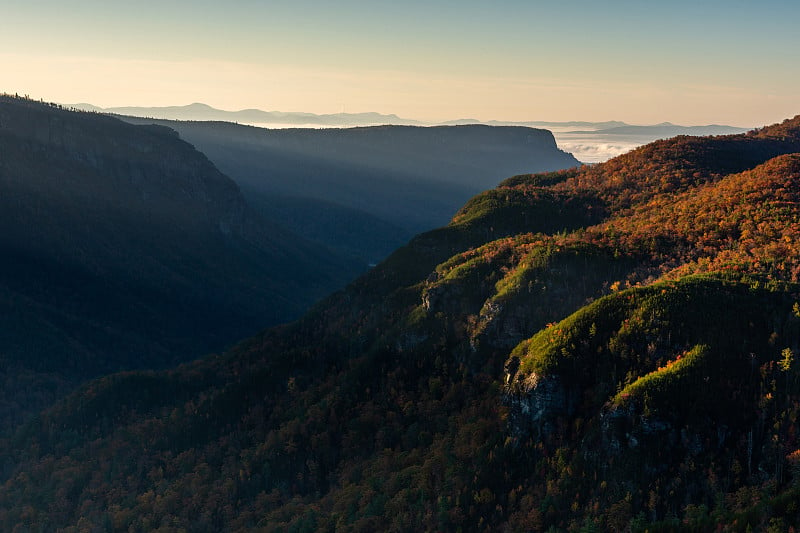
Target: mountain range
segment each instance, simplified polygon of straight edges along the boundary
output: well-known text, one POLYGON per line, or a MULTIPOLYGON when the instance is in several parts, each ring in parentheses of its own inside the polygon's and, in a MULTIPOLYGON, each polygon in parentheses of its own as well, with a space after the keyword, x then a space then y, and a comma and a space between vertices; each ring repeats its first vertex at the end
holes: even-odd
POLYGON ((599 127, 595 129, 569 131, 564 133, 577 134, 616 135, 654 135, 663 138, 672 137, 680 135, 702 136, 721 135, 740 133, 747 131, 747 129, 721 125, 693 126, 681 126, 667 122, 659 124, 646 126, 637 126, 624 124, 616 125, 612 127, 599 127))
POLYGON ((522 127, 552 130, 559 148, 570 153, 582 162, 591 164, 604 161, 653 141, 679 135, 701 136, 743 133, 747 128, 719 125, 695 126, 681 126, 668 123, 634 126, 618 121, 593 122, 581 121, 482 121, 471 118, 447 121, 440 124, 428 123, 386 115, 368 114, 366 119, 358 114, 338 114, 333 122, 328 115, 319 116, 307 113, 292 113, 252 111, 231 112, 213 109, 204 104, 159 108, 110 108, 106 110, 87 104, 76 104, 80 108, 95 111, 150 118, 192 120, 217 120, 277 128, 300 126, 309 128, 348 127, 381 124, 392 124, 426 126, 441 125, 480 125, 522 127))
POLYGON ((252 124, 275 124, 301 126, 306 125, 329 126, 361 126, 395 124, 410 125, 418 125, 423 123, 409 119, 403 119, 393 114, 382 114, 373 112, 355 113, 317 114, 301 112, 264 111, 257 109, 248 109, 236 111, 219 110, 202 103, 195 103, 183 106, 149 107, 121 107, 101 108, 91 104, 81 103, 68 106, 79 110, 138 117, 174 120, 217 121, 252 124))
POLYGON ((787 530, 800 521, 800 365, 800 117, 744 134, 660 140, 604 163, 557 172, 517 175, 467 201, 447 226, 419 235, 343 290, 332 295, 297 322, 262 332, 226 352, 166 371, 117 373, 84 385, 0 442, 3 480, 0 489, 0 521, 5 529, 257 531, 540 531, 787 530))
POLYGON ((592 122, 588 121, 516 121, 482 120, 470 118, 436 122, 402 118, 394 114, 382 114, 373 112, 353 113, 319 114, 303 112, 264 111, 256 109, 233 111, 220 110, 203 103, 197 103, 181 106, 151 107, 139 107, 133 106, 104 108, 85 103, 68 105, 79 110, 136 117, 189 121, 220 121, 262 126, 277 125, 281 127, 348 127, 382 125, 432 126, 478 125, 532 127, 577 133, 634 134, 641 135, 719 135, 745 132, 746 128, 721 125, 693 126, 679 126, 668 122, 652 125, 632 125, 619 121, 592 122))

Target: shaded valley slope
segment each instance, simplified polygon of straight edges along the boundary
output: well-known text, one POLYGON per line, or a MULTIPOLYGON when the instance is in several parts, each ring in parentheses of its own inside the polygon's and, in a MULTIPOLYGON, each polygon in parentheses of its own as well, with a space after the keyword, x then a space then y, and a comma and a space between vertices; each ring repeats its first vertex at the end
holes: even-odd
POLYGON ((262 328, 295 318, 316 301, 360 272, 361 265, 330 257, 329 253, 280 228, 265 224, 246 204, 236 184, 218 171, 207 158, 164 126, 134 126, 106 116, 66 111, 58 107, 11 97, 0 98, 0 311, 5 318, 0 326, 0 420, 4 428, 23 411, 42 406, 56 394, 80 380, 123 369, 165 367, 221 349, 262 328))
POLYGON ((381 126, 338 129, 267 129, 222 122, 184 122, 120 117, 136 124, 157 123, 170 127, 208 156, 219 168, 238 183, 247 201, 264 216, 327 247, 366 263, 373 263, 382 259, 417 233, 444 225, 465 201, 509 176, 525 172, 551 171, 578 166, 580 161, 558 149, 550 131, 523 127, 493 127, 480 125, 431 127, 381 126))

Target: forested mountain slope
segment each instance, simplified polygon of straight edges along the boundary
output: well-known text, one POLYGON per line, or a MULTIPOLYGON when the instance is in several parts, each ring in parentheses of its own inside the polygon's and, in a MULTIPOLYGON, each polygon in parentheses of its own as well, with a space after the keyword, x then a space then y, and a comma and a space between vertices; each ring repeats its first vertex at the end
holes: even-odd
POLYGON ((10 420, 35 407, 41 408, 57 393, 83 379, 125 369, 167 367, 224 348, 266 326, 294 319, 316 300, 348 281, 361 266, 330 258, 328 253, 277 227, 270 227, 249 209, 235 183, 221 173, 202 155, 171 131, 159 126, 133 126, 103 115, 70 112, 54 106, 6 96, 0 102, 0 311, 4 317, 0 329, 0 425, 6 431, 10 420))
POLYGON ((800 320, 800 116, 781 124, 737 136, 663 140, 594 167, 547 174, 516 176, 469 201, 447 227, 420 235, 340 293, 331 296, 298 322, 264 332, 229 351, 167 372, 118 374, 92 382, 21 429, 3 446, 4 482, 0 491, 0 524, 29 528, 263 531, 634 530, 785 530, 800 520, 800 443, 798 439, 800 320))
POLYGON ((238 183, 248 201, 265 216, 328 247, 370 263, 382 259, 417 233, 444 225, 467 199, 513 174, 557 170, 580 165, 573 156, 558 149, 550 131, 523 127, 492 127, 480 125, 429 127, 394 126, 318 129, 267 129, 222 122, 169 121, 121 117, 136 124, 157 123, 170 127, 208 156, 219 168, 238 183))

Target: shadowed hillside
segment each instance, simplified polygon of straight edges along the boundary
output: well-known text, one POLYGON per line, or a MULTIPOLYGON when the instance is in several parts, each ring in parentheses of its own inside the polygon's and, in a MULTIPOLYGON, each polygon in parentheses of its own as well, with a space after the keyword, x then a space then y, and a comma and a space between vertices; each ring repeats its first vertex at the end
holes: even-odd
POLYGON ((337 251, 353 254, 366 263, 379 261, 416 234, 445 224, 460 206, 474 194, 494 186, 509 175, 561 169, 580 165, 574 157, 558 149, 551 132, 521 127, 457 126, 435 127, 385 126, 338 129, 266 129, 221 122, 181 122, 121 117, 125 120, 141 124, 156 122, 174 129, 186 140, 204 152, 222 170, 239 184, 247 200, 262 214, 287 227, 337 251))
POLYGON ((222 348, 266 326, 293 319, 319 298, 344 283, 362 267, 335 258, 281 228, 264 224, 247 206, 236 184, 172 131, 158 126, 133 126, 103 115, 70 112, 48 105, 4 96, 0 102, 0 308, 5 319, 0 327, 0 366, 6 386, 0 394, 0 420, 43 404, 39 394, 49 397, 82 379, 123 369, 162 367, 222 348), (22 387, 14 382, 22 377, 31 383, 22 387))

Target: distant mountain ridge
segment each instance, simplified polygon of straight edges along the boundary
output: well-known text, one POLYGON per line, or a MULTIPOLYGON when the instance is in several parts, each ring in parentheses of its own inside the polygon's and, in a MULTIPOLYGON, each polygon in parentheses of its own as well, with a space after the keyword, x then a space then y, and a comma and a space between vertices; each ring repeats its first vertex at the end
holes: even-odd
POLYGON ((125 115, 137 117, 174 120, 221 121, 263 125, 276 124, 281 125, 345 127, 380 125, 409 125, 430 126, 437 125, 446 126, 465 125, 518 126, 538 128, 590 128, 586 130, 571 131, 568 133, 625 133, 652 134, 661 131, 676 131, 675 135, 681 134, 696 135, 711 135, 741 133, 748 129, 739 127, 722 125, 682 126, 667 122, 654 125, 631 125, 621 121, 519 121, 483 120, 467 118, 444 121, 424 121, 400 117, 395 114, 383 114, 374 112, 352 113, 318 114, 303 112, 264 111, 257 109, 249 109, 234 111, 219 110, 201 102, 182 106, 148 107, 129 106, 104 108, 86 103, 80 103, 68 106, 80 110, 125 115))
POLYGON ((627 126, 626 122, 616 121, 593 122, 585 121, 567 121, 563 122, 555 121, 502 121, 496 120, 482 121, 477 119, 467 118, 465 119, 459 119, 443 122, 442 125, 456 125, 483 124, 495 126, 520 126, 542 128, 548 129, 553 128, 587 127, 600 129, 627 126))
POLYGON ((202 103, 195 103, 183 106, 151 107, 123 107, 101 108, 90 104, 83 103, 70 106, 80 110, 138 117, 174 120, 218 121, 254 124, 309 125, 340 126, 362 126, 386 124, 418 125, 422 122, 408 119, 403 119, 393 114, 383 114, 371 112, 352 113, 319 114, 300 112, 263 111, 258 109, 247 109, 235 111, 219 110, 202 103))
POLYGON ((571 134, 594 134, 617 135, 650 135, 666 137, 671 137, 679 135, 701 136, 737 134, 746 132, 749 129, 723 125, 689 126, 681 126, 667 122, 648 126, 622 125, 592 130, 582 130, 564 132, 571 134))
POLYGON ((696 136, 744 133, 746 128, 722 125, 682 126, 667 123, 648 125, 632 125, 619 121, 508 121, 465 118, 440 122, 421 121, 376 113, 320 115, 305 113, 268 112, 258 110, 220 111, 203 104, 156 108, 122 107, 104 109, 88 104, 77 104, 73 107, 100 112, 150 118, 196 121, 222 121, 273 128, 301 127, 318 128, 352 127, 382 125, 450 126, 465 125, 517 126, 552 130, 559 148, 571 153, 580 161, 586 163, 595 163, 604 161, 655 140, 681 135, 696 136))

